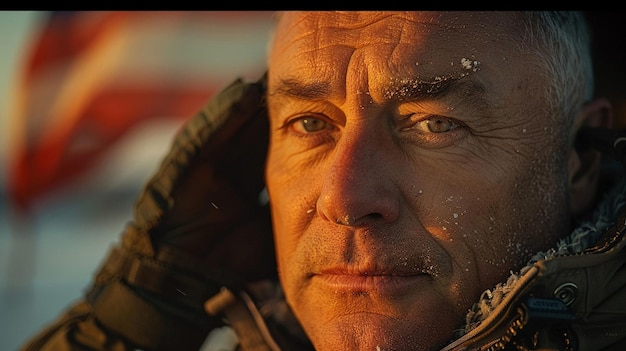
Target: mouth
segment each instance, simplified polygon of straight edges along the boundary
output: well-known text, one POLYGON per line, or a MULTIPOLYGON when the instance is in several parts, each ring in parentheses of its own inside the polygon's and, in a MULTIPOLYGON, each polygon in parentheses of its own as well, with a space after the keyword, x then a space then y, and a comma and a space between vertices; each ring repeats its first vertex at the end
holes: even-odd
POLYGON ((417 289, 431 279, 429 274, 421 272, 416 273, 408 272, 373 272, 368 271, 352 272, 352 271, 332 269, 333 270, 326 270, 312 276, 312 281, 316 282, 337 293, 368 294, 379 296, 394 296, 406 294, 417 289))

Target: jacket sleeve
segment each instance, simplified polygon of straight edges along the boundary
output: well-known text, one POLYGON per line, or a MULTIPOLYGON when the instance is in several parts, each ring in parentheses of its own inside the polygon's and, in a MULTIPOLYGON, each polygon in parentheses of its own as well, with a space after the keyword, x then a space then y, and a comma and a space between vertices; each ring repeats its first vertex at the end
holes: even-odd
POLYGON ((147 182, 136 203, 132 221, 126 227, 119 242, 113 246, 104 260, 85 296, 44 329, 27 341, 21 350, 180 350, 198 350, 211 330, 224 326, 222 316, 211 316, 204 311, 204 302, 218 293, 223 286, 238 290, 248 281, 269 277, 275 279, 275 262, 268 206, 257 203, 258 193, 264 187, 263 170, 268 137, 267 114, 264 102, 265 82, 264 77, 257 82, 249 83, 237 80, 223 90, 181 128, 157 171, 147 182))

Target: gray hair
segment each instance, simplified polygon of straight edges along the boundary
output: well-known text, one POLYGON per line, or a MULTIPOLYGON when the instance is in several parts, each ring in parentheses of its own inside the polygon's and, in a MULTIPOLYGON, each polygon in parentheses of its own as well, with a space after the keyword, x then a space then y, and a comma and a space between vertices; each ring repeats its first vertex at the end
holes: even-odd
POLYGON ((567 127, 571 126, 577 113, 582 109, 583 105, 591 100, 594 94, 594 77, 589 28, 583 13, 574 11, 531 11, 525 13, 524 34, 525 45, 537 55, 538 63, 543 66, 542 70, 547 75, 549 84, 544 92, 551 111, 566 122, 567 127))

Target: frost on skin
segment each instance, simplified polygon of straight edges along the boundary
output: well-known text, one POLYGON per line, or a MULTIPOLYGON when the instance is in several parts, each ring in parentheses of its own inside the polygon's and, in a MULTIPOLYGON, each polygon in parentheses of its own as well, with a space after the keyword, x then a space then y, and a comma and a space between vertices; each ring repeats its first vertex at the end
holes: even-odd
MULTIPOLYGON (((391 80, 389 88, 385 91, 384 95, 386 99, 390 99, 394 98, 400 100, 413 97, 422 94, 432 94, 444 88, 448 83, 465 77, 471 73, 479 71, 480 63, 478 60, 474 60, 467 58, 461 58, 460 63, 464 71, 458 74, 453 74, 436 76, 428 80, 417 77, 415 78, 396 78, 391 80)), ((416 62, 416 66, 420 65, 416 62)))
POLYGON ((477 60, 473 60, 466 58, 462 58, 461 61, 461 66, 467 70, 471 70, 475 73, 478 69, 479 63, 477 60))

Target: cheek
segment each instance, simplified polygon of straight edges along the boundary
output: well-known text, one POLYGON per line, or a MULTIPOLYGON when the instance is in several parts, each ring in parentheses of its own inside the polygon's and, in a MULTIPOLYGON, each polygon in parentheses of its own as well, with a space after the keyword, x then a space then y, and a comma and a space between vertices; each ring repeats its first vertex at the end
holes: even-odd
POLYGON ((284 261, 296 250, 300 231, 297 230, 297 223, 298 213, 307 211, 303 207, 296 202, 289 201, 289 198, 283 191, 274 189, 270 191, 270 187, 268 184, 268 191, 270 194, 270 205, 272 217, 277 259, 279 267, 285 265, 284 261))
POLYGON ((559 238, 565 234, 564 230, 567 226, 566 204, 563 186, 558 173, 551 173, 557 176, 534 175, 528 174, 512 179, 502 179, 496 184, 486 187, 475 188, 473 193, 466 192, 440 199, 443 204, 437 221, 431 224, 429 230, 437 235, 442 244, 448 246, 457 267, 457 273, 476 276, 480 286, 491 286, 506 279, 511 271, 515 272, 525 265, 537 252, 544 251, 553 246, 559 238))
POLYGON ((280 280, 286 287, 290 285, 289 281, 290 267, 294 266, 289 262, 292 262, 297 250, 299 239, 299 231, 290 229, 295 225, 288 220, 294 216, 286 207, 281 205, 281 201, 277 200, 274 202, 270 201, 272 213, 274 235, 276 262, 280 280))
POLYGON ((266 175, 268 192, 274 231, 276 255, 279 272, 283 281, 286 272, 286 268, 292 266, 293 257, 296 253, 302 234, 306 229, 311 217, 315 214, 314 207, 315 201, 311 191, 313 187, 308 184, 306 179, 295 179, 290 174, 306 174, 301 172, 299 173, 279 167, 273 167, 277 163, 272 163, 270 158, 268 164, 266 175))

